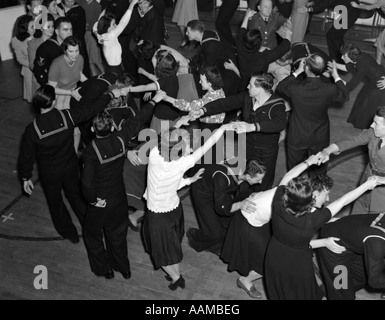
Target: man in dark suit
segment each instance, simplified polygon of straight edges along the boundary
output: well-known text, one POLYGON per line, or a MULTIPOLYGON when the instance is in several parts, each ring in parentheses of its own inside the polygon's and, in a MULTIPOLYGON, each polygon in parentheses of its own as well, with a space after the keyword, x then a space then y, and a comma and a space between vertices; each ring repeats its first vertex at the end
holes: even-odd
MULTIPOLYGON (((318 54, 312 54, 307 58, 302 60, 297 70, 277 85, 276 92, 291 99, 292 103, 292 113, 289 122, 287 141, 287 164, 289 170, 299 163, 303 161, 310 155, 315 154, 330 144, 330 124, 328 114, 328 109, 332 102, 346 102, 349 97, 345 84, 339 76, 335 62, 331 71, 335 84, 331 83, 328 79, 321 76, 325 69, 326 63, 324 59, 318 54), (303 72, 306 74, 306 78, 301 80, 296 78, 303 72)), ((317 172, 322 172, 326 171, 326 166, 318 168, 317 172)))

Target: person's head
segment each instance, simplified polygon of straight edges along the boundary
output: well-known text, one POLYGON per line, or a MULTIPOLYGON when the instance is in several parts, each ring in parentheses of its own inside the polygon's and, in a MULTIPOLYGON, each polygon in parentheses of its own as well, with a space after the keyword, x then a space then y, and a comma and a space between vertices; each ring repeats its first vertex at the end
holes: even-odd
POLYGON ((262 41, 262 37, 261 32, 257 29, 251 29, 249 30, 243 34, 242 41, 243 46, 246 51, 251 52, 256 52, 260 50, 262 41))
POLYGON ((187 23, 187 28, 186 35, 190 41, 194 41, 192 40, 199 41, 199 43, 202 39, 203 33, 205 29, 204 23, 202 21, 196 20, 192 20, 187 23))
POLYGON ((374 134, 377 138, 384 139, 385 139, 385 106, 380 106, 378 107, 377 108, 376 113, 373 119, 373 121, 370 127, 373 128, 374 132, 374 134))
POLYGON ((273 1, 271 0, 261 0, 258 6, 257 6, 260 13, 264 18, 268 18, 271 14, 273 9, 273 1))
POLYGON ((152 4, 152 1, 150 0, 139 0, 138 3, 139 10, 144 13, 146 13, 149 9, 152 4))
POLYGON ((29 12, 36 16, 39 13, 37 12, 36 11, 38 6, 42 5, 43 1, 44 0, 27 0, 26 5, 27 8, 29 12))
POLYGON ((55 20, 52 14, 48 14, 47 16, 47 20, 43 27, 42 28, 42 33, 46 39, 50 38, 53 36, 54 32, 54 24, 55 20))
POLYGON ((333 186, 334 182, 333 181, 329 176, 322 174, 319 175, 311 178, 311 184, 313 192, 314 203, 314 207, 318 208, 322 208, 325 202, 329 201, 329 195, 330 191, 333 186))
POLYGON ((50 85, 44 85, 37 90, 33 99, 33 103, 36 108, 39 109, 43 109, 43 110, 52 108, 56 96, 54 87, 50 85))
POLYGON ((190 154, 195 148, 200 140, 200 136, 195 138, 193 131, 196 127, 192 125, 182 129, 181 128, 175 129, 176 128, 171 128, 162 132, 159 137, 159 141, 158 146, 159 151, 164 160, 170 162, 176 160, 182 157, 190 154))
POLYGON ((313 192, 310 180, 306 178, 302 177, 298 177, 289 181, 289 182, 285 188, 283 199, 283 204, 286 212, 294 216, 294 217, 298 217, 310 212, 314 204, 313 192))
POLYGON ((273 76, 271 74, 265 73, 260 73, 258 74, 253 74, 250 79, 248 87, 249 95, 250 97, 255 98, 261 95, 261 93, 270 94, 273 92, 274 80, 273 76))
POLYGON ((175 60, 174 56, 169 52, 166 50, 159 50, 156 55, 156 60, 157 60, 155 68, 155 75, 158 77, 166 77, 177 74, 179 67, 179 62, 175 60))
POLYGON ((97 26, 97 33, 100 35, 102 35, 106 33, 111 31, 116 28, 116 17, 113 15, 109 13, 104 15, 99 19, 97 26))
POLYGON ((245 179, 245 181, 247 181, 249 185, 261 184, 266 172, 265 168, 261 163, 256 160, 247 160, 246 164, 246 168, 243 174, 245 179))
POLYGON ((73 7, 75 4, 75 0, 63 0, 63 3, 65 7, 69 9, 73 7))
POLYGON ((159 44, 155 44, 151 41, 147 40, 143 40, 139 41, 137 46, 138 48, 139 53, 140 53, 144 60, 151 60, 153 57, 155 53, 160 47, 160 45, 159 44))
POLYGON ((80 41, 75 38, 76 37, 70 36, 65 39, 62 44, 61 47, 65 55, 70 61, 74 62, 78 59, 79 55, 80 45, 80 41))
POLYGON ((69 19, 65 17, 59 17, 59 18, 55 20, 54 25, 56 37, 59 43, 62 43, 67 37, 72 36, 72 25, 69 19))
POLYGON ((307 76, 314 76, 318 77, 324 72, 326 68, 326 64, 325 61, 320 55, 316 54, 311 54, 310 56, 305 59, 305 72, 307 76))
POLYGON ((57 15, 58 14, 57 9, 57 1, 55 0, 44 0, 43 3, 43 4, 47 9, 49 13, 53 15, 57 15))
POLYGON ((17 22, 17 33, 16 38, 21 41, 23 41, 33 35, 35 31, 34 24, 34 20, 32 16, 26 14, 20 17, 17 22))
POLYGON ((199 70, 200 75, 200 79, 199 83, 201 84, 203 90, 209 91, 214 90, 218 90, 222 88, 223 88, 223 81, 220 73, 218 68, 215 66, 204 66, 206 67, 201 67, 199 70))
POLYGON ((355 63, 357 62, 360 55, 361 55, 361 51, 358 46, 352 43, 350 43, 342 47, 341 51, 342 59, 345 63, 346 64, 352 62, 350 63, 355 63))
POLYGON ((114 131, 113 120, 110 115, 106 112, 102 112, 94 117, 92 121, 92 124, 91 131, 95 133, 97 137, 105 137, 109 135, 114 131))

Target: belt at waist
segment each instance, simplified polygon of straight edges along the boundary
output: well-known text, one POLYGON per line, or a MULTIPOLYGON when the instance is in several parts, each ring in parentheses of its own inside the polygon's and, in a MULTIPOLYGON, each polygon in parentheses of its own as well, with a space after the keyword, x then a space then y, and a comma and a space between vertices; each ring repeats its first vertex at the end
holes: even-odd
POLYGON ((383 177, 385 177, 385 172, 381 172, 373 168, 373 167, 370 163, 370 169, 372 174, 375 175, 383 177))

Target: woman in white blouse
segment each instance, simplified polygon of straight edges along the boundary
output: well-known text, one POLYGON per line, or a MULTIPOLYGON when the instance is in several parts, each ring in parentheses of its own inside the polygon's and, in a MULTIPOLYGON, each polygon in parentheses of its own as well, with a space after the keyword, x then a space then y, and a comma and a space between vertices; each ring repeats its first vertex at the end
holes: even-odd
MULTIPOLYGON (((205 169, 200 170, 192 177, 184 180, 183 176, 186 171, 194 166, 197 161, 217 142, 226 130, 233 130, 233 124, 222 125, 205 143, 191 154, 190 141, 192 136, 185 130, 178 129, 170 131, 163 131, 158 145, 153 147, 149 155, 147 186, 144 196, 147 201, 147 211, 144 217, 143 226, 143 237, 146 250, 150 255, 155 269, 161 268, 167 273, 166 279, 170 281, 169 289, 174 290, 185 287, 185 280, 180 273, 179 265, 183 257, 181 242, 184 235, 184 223, 183 208, 177 193, 178 190, 198 180, 205 169)), ((196 142, 200 142, 200 134, 197 138, 196 142)))

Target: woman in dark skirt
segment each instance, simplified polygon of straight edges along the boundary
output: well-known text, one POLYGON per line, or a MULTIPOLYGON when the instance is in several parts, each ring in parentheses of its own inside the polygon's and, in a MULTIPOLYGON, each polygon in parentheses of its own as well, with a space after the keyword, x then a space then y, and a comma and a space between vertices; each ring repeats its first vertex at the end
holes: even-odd
MULTIPOLYGON (((377 177, 371 177, 366 182, 327 206, 323 208, 323 204, 328 198, 329 189, 324 188, 317 196, 311 182, 306 178, 301 177, 290 180, 286 185, 279 185, 273 198, 272 209, 272 236, 267 249, 265 261, 265 280, 269 299, 276 300, 316 300, 321 299, 322 295, 315 278, 312 260, 312 249, 324 246, 327 239, 311 240, 318 230, 345 206, 355 200, 365 192, 374 188, 378 182, 377 177)), ((314 155, 307 160, 297 166, 303 171, 311 165, 319 163, 320 158, 314 155)))
POLYGON ((169 289, 174 290, 185 287, 185 281, 178 268, 183 257, 181 243, 184 233, 184 222, 182 205, 177 194, 177 190, 194 182, 199 179, 204 170, 200 170, 191 178, 183 178, 185 172, 194 166, 197 161, 216 143, 226 130, 232 130, 233 126, 229 124, 221 126, 205 143, 191 154, 191 137, 186 130, 167 130, 162 133, 159 144, 152 147, 149 156, 147 183, 147 188, 144 195, 147 201, 147 211, 144 217, 142 232, 145 248, 150 255, 155 269, 162 268, 167 274, 166 279, 170 281, 169 289))
POLYGON ((350 93, 361 82, 365 83, 358 94, 350 114, 347 120, 350 123, 355 127, 361 129, 369 129, 376 111, 376 108, 384 103, 385 99, 385 90, 381 90, 377 87, 377 83, 385 74, 384 68, 376 62, 375 58, 368 54, 361 51, 357 45, 353 44, 348 44, 341 49, 342 58, 346 65, 337 64, 337 68, 343 71, 348 71, 352 73, 354 77, 345 85, 350 93))

